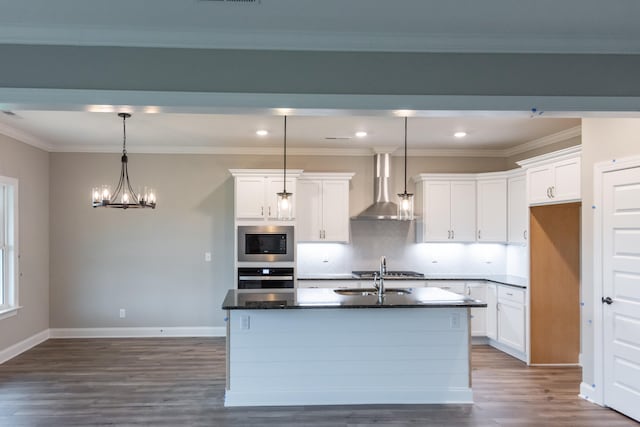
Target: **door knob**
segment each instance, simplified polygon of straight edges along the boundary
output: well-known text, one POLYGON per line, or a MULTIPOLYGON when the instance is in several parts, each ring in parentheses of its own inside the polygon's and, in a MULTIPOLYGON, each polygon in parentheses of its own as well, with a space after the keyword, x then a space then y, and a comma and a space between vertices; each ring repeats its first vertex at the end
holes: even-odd
POLYGON ((613 299, 610 297, 603 297, 602 300, 602 302, 607 304, 609 305, 613 303, 613 299))

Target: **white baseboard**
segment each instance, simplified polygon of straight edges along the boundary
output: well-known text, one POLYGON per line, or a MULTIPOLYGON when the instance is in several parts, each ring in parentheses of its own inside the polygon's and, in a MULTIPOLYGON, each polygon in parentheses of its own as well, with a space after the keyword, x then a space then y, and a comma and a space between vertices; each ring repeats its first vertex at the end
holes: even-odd
POLYGON ((580 392, 579 397, 598 405, 603 406, 599 400, 594 386, 583 382, 580 385, 580 392))
POLYGON ((226 336, 226 327, 221 326, 219 327, 126 327, 104 328, 54 328, 50 329, 50 338, 123 338, 146 337, 222 337, 226 336))
POLYGON ((0 364, 4 363, 9 360, 45 341, 50 338, 50 333, 49 329, 46 329, 11 346, 5 349, 0 351, 0 364))
POLYGON ((527 358, 526 354, 522 352, 509 347, 493 339, 489 339, 489 345, 503 352, 524 362, 527 363, 527 358))
POLYGON ((472 336, 472 345, 489 345, 490 343, 490 341, 488 337, 484 336, 472 336))
POLYGON ((273 406, 306 405, 341 405, 364 404, 468 404, 473 403, 473 394, 471 388, 463 388, 435 389, 427 387, 419 389, 406 389, 364 390, 360 389, 348 390, 341 389, 316 391, 284 390, 272 390, 267 393, 263 392, 239 391, 226 390, 224 406, 230 407, 235 406, 273 406))

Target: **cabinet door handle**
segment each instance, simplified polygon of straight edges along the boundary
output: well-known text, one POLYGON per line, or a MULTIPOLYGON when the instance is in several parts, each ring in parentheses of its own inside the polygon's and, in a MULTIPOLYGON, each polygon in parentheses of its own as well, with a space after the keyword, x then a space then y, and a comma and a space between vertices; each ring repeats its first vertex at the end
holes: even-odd
POLYGON ((452 230, 452 239, 455 239, 455 230, 452 230))
POLYGON ((271 206, 269 206, 268 209, 268 214, 270 218, 271 216, 271 206))
POLYGON ((513 293, 507 293, 509 292, 505 293, 509 296, 513 296, 513 293))
POLYGON ((448 239, 451 239, 451 230, 448 230, 448 239))
POLYGON ((524 240, 527 240, 527 230, 524 230, 523 233, 524 240))
POLYGON ((550 192, 551 188, 552 187, 548 187, 547 190, 547 197, 550 198, 551 198, 550 192))
POLYGON ((478 230, 478 240, 481 240, 481 230, 478 230))
POLYGON ((322 239, 322 230, 319 230, 319 239, 322 239))
POLYGON ((261 206, 261 216, 264 216, 264 206, 261 206))
POLYGON ((551 189, 551 197, 554 198, 555 198, 555 186, 552 186, 551 189))

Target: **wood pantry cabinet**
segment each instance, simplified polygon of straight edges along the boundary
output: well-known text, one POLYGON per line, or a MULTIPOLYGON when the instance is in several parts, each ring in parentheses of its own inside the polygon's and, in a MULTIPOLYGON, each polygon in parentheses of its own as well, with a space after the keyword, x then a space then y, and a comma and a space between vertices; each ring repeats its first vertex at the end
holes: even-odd
MULTIPOLYGON (((477 185, 477 238, 478 242, 486 242, 503 243, 507 241, 507 178, 483 178, 478 178, 477 185)), ((486 174, 492 177, 493 174, 486 174)))
POLYGON ((298 181, 298 193, 297 238, 297 242, 349 242, 349 182, 354 173, 327 173, 325 174, 302 174, 298 181))
MULTIPOLYGON (((261 220, 266 221, 273 220, 277 220, 277 193, 283 190, 284 185, 283 170, 246 170, 234 169, 230 171, 234 177, 235 189, 234 193, 235 197, 235 216, 237 220, 261 220)), ((293 193, 293 216, 295 219, 296 211, 296 181, 302 170, 287 170, 287 191, 293 193)))
POLYGON ((472 242, 476 240, 476 179, 447 179, 447 175, 422 174, 413 179, 416 181, 416 208, 419 218, 416 225, 416 238, 418 242, 472 242))

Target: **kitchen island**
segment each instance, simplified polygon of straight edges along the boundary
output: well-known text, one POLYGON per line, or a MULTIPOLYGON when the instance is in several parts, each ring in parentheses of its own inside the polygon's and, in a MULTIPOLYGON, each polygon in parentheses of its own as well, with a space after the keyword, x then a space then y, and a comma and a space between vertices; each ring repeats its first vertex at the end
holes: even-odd
POLYGON ((404 293, 389 291, 381 298, 362 289, 346 296, 344 290, 322 289, 295 289, 264 291, 230 290, 223 303, 223 309, 227 310, 227 366, 225 406, 458 403, 471 403, 473 399, 471 385, 469 311, 473 307, 486 307, 486 303, 437 288, 416 288, 404 293))

